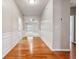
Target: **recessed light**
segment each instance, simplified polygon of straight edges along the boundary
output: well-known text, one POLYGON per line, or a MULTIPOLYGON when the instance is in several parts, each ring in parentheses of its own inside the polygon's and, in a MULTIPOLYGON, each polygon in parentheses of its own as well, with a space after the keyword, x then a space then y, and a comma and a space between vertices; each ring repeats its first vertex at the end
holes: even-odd
POLYGON ((31 4, 37 4, 38 0, 28 0, 28 3, 31 4))
POLYGON ((29 0, 30 5, 31 4, 34 4, 35 2, 35 0, 29 0))

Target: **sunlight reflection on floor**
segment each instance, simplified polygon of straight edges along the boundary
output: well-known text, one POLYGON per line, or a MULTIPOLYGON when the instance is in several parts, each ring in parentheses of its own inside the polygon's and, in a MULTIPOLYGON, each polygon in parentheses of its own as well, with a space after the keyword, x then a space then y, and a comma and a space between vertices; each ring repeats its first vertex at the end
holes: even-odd
POLYGON ((29 44, 29 48, 31 55, 33 52, 33 37, 32 36, 30 37, 29 35, 28 40, 29 44))

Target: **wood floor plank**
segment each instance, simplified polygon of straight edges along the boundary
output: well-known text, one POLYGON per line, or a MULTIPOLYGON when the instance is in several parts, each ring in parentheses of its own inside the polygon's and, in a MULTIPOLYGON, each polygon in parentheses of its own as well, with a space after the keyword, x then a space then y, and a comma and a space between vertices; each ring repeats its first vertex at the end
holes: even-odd
POLYGON ((65 52, 59 51, 61 52, 52 51, 47 47, 43 41, 39 38, 34 37, 33 40, 33 49, 31 54, 30 52, 28 39, 27 38, 23 38, 12 50, 2 59, 70 59, 70 52, 65 52))

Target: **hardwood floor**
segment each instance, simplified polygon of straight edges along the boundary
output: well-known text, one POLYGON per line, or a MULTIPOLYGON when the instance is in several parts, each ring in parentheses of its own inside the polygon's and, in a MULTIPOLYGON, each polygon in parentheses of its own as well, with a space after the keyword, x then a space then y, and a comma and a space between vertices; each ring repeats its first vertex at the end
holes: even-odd
POLYGON ((70 59, 70 52, 61 52, 63 51, 59 52, 53 51, 53 52, 48 48, 40 38, 35 38, 34 36, 33 41, 33 46, 30 47, 33 47, 33 51, 29 46, 29 43, 27 39, 28 38, 23 38, 12 50, 2 59, 70 59))

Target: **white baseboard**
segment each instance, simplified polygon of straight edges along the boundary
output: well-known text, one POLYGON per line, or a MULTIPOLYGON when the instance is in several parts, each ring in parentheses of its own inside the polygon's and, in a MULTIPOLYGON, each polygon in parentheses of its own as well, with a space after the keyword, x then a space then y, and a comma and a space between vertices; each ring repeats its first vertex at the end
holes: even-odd
POLYGON ((19 40, 14 43, 13 44, 5 53, 5 55, 4 53, 2 57, 4 57, 15 47, 20 40, 19 40))
POLYGON ((3 33, 3 46, 2 57, 5 57, 16 45, 21 39, 22 37, 21 32, 17 32, 13 34, 11 33, 3 33), (11 40, 12 38, 12 42, 11 40), (11 41, 11 42, 10 43, 10 41, 11 41), (5 43, 6 43, 6 44, 5 45, 5 43))
POLYGON ((42 40, 45 38, 41 37, 40 36, 41 39, 52 52, 53 50, 53 48, 49 45, 48 45, 46 41, 42 40))
POLYGON ((51 51, 70 51, 70 49, 54 49, 51 51))

